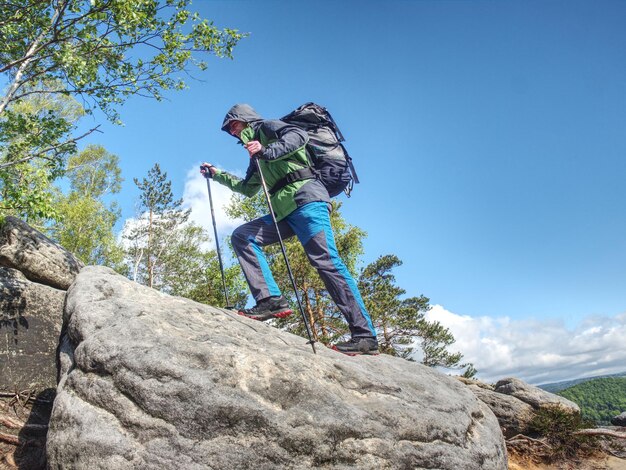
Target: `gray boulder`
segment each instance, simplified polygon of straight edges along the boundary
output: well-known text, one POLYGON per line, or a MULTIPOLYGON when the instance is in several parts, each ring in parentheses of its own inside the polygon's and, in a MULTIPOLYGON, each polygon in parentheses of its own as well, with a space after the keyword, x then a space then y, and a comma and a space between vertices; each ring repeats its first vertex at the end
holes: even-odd
POLYGON ((532 406, 512 396, 503 394, 475 384, 472 384, 467 386, 477 397, 488 406, 497 418, 503 433, 506 438, 512 437, 518 434, 523 434, 528 431, 528 427, 535 415, 535 411, 532 406))
POLYGON ((0 267, 0 389, 12 391, 17 390, 42 390, 56 387, 56 365, 55 358, 62 322, 62 315, 65 292, 48 286, 31 282, 21 273, 14 269, 0 267))
POLYGON ((179 298, 170 297, 127 280, 107 268, 87 267, 81 271, 68 293, 64 314, 68 332, 61 346, 62 373, 51 418, 47 446, 49 469, 206 469, 275 468, 394 469, 416 468, 501 470, 507 468, 506 448, 495 415, 461 383, 429 368, 390 356, 348 357, 319 345, 316 356, 302 338, 232 313, 179 298))
POLYGON ((515 378, 506 378, 497 382, 495 386, 495 391, 501 393, 513 396, 530 405, 534 408, 538 409, 549 406, 559 406, 571 413, 580 413, 580 409, 577 404, 560 396, 545 391, 539 388, 526 383, 519 379, 515 378))
POLYGON ((618 415, 611 419, 611 424, 615 426, 617 426, 626 427, 626 412, 624 412, 619 415, 618 415))
POLYGON ((12 268, 19 270, 31 281, 50 286, 58 289, 67 290, 72 281, 83 265, 76 257, 42 234, 17 218, 8 216, 0 227, 0 266, 12 268))

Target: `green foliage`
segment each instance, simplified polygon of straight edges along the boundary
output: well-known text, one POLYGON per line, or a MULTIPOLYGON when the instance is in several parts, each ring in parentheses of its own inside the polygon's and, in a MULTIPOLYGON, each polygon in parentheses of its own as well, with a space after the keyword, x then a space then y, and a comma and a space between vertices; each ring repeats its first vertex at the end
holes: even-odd
POLYGON ((593 427, 593 423, 583 419, 579 414, 573 414, 561 407, 555 406, 541 408, 536 412, 535 416, 529 425, 529 430, 544 438, 550 449, 545 456, 549 462, 554 462, 574 459, 591 455, 599 450, 599 439, 595 436, 576 434, 577 430, 593 427))
MULTIPOLYGON (((140 191, 140 209, 142 213, 132 226, 125 229, 126 258, 131 270, 131 277, 136 281, 167 293, 184 297, 200 302, 218 306, 226 306, 216 250, 206 249, 210 238, 205 230, 189 221, 190 211, 181 209, 182 200, 175 200, 167 174, 162 172, 159 165, 155 164, 146 177, 141 180, 133 178, 140 191)), ((238 266, 224 269, 230 304, 242 308, 246 301, 245 281, 238 266)))
POLYGON ((232 29, 220 30, 210 22, 189 11, 190 0, 60 0, 53 2, 30 2, 26 6, 15 3, 0 4, 0 35, 3 39, 0 48, 0 72, 12 78, 5 101, 21 100, 31 92, 24 89, 25 84, 44 81, 58 81, 59 85, 50 89, 51 93, 74 94, 85 98, 89 110, 98 107, 113 119, 118 117, 116 109, 129 95, 138 94, 160 99, 163 90, 184 88, 184 81, 176 74, 192 66, 206 69, 206 63, 198 58, 198 53, 207 53, 222 57, 232 57, 232 50, 243 35, 232 29))
POLYGON ((558 394, 576 403, 580 406, 583 417, 600 425, 608 425, 613 417, 625 411, 626 411, 626 377, 607 377, 592 380, 582 383, 561 391, 558 394))
POLYGON ((603 375, 597 376, 587 377, 576 379, 564 381, 543 384, 539 385, 540 388, 551 393, 556 393, 571 387, 575 385, 599 378, 612 377, 626 377, 626 372, 622 372, 620 373, 603 375))
POLYGON ((112 122, 120 123, 119 109, 129 96, 138 95, 160 100, 165 90, 179 90, 186 87, 181 75, 196 67, 201 70, 207 68, 203 56, 232 57, 232 49, 244 35, 228 28, 221 30, 208 21, 189 11, 190 0, 57 0, 53 1, 0 2, 0 77, 8 84, 0 101, 0 210, 25 218, 43 218, 54 217, 52 197, 47 191, 50 183, 63 174, 67 158, 77 151, 77 141, 96 130, 97 126, 80 136, 72 136, 77 118, 85 112, 90 113, 99 108, 112 122), (83 105, 78 107, 72 97, 78 98, 83 105))
POLYGON ((118 193, 121 188, 121 171, 119 167, 119 158, 115 155, 108 153, 104 147, 97 145, 91 145, 78 154, 71 157, 69 161, 66 175, 69 179, 72 190, 86 196, 97 198, 110 194, 118 193))
POLYGON ((460 367, 465 369, 461 376, 468 379, 471 379, 475 377, 478 371, 477 370, 474 366, 473 363, 465 363, 467 364, 462 364, 460 367))
POLYGON ((166 269, 162 266, 165 254, 171 245, 176 242, 177 229, 181 227, 189 220, 190 210, 181 210, 182 200, 174 200, 170 182, 167 177, 167 173, 162 172, 157 162, 148 172, 148 176, 140 181, 136 178, 132 179, 140 190, 140 209, 141 214, 134 227, 130 227, 125 234, 126 243, 128 247, 127 254, 131 257, 130 262, 133 279, 150 287, 161 289, 164 282, 161 278, 166 269))
MULTIPOLYGON (((402 298, 407 292, 397 285, 392 270, 403 263, 396 255, 385 255, 368 265, 362 272, 359 281, 359 287, 369 313, 375 326, 379 332, 378 339, 382 351, 408 359, 413 357, 416 351, 415 344, 420 346, 422 356, 421 363, 431 367, 440 366, 449 368, 458 367, 463 354, 449 352, 448 348, 455 340, 451 332, 438 322, 426 320, 425 315, 430 308, 429 299, 423 296, 402 298)), ((475 375, 475 369, 471 366, 475 375)), ((466 373, 470 373, 469 367, 466 373)))
POLYGON ((175 211, 179 209, 183 200, 174 200, 171 188, 171 181, 168 180, 167 173, 161 172, 160 165, 156 163, 148 172, 148 178, 143 178, 140 182, 137 178, 133 178, 134 182, 141 191, 140 198, 140 208, 150 211, 151 213, 162 214, 171 211, 175 211))
MULTIPOLYGON (((65 146, 56 147, 52 156, 48 153, 51 145, 59 143, 82 114, 82 107, 71 97, 53 95, 43 93, 35 95, 30 95, 22 100, 13 103, 0 117, 0 137, 4 131, 4 141, 0 141, 0 208, 4 213, 14 215, 41 229, 44 219, 57 217, 51 184, 64 171, 64 159, 59 156, 75 150, 75 142, 66 142, 65 146), (30 158, 36 155, 40 158, 30 158)), ((29 87, 40 91, 45 87, 41 86, 29 87)))
POLYGON ((8 169, 0 169, 0 215, 12 215, 22 219, 34 227, 41 228, 44 219, 57 217, 57 213, 53 200, 53 196, 50 190, 51 185, 50 172, 38 165, 32 165, 25 162, 8 169))
POLYGON ((122 179, 118 163, 118 157, 109 153, 102 146, 88 146, 86 149, 70 158, 66 175, 70 185, 70 192, 66 195, 58 195, 55 204, 58 215, 50 227, 50 233, 62 246, 74 254, 86 264, 106 265, 124 273, 123 251, 116 239, 113 228, 120 216, 120 211, 115 203, 105 204, 103 197, 119 192, 122 179))
MULTIPOLYGON (((190 223, 176 229, 176 235, 172 243, 164 253, 162 262, 160 266, 160 288, 163 292, 184 297, 204 304, 226 307, 226 303, 218 259, 216 250, 207 250, 206 245, 209 240, 208 233, 200 227, 190 223)), ((225 280, 230 305, 239 308, 243 308, 247 300, 247 287, 239 266, 225 267, 225 280)))

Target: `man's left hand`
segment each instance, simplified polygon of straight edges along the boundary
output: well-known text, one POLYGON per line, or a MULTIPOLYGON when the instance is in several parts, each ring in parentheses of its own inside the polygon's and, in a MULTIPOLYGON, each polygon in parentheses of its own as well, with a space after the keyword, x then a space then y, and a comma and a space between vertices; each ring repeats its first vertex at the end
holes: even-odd
POLYGON ((263 151, 264 149, 263 145, 258 141, 249 141, 245 146, 249 153, 250 158, 252 158, 255 154, 263 151))

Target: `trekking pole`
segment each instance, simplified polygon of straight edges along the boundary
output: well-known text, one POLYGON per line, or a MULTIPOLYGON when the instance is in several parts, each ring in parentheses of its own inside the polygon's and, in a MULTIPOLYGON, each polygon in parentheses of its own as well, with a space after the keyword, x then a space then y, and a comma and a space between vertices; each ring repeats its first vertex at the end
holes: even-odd
POLYGON ((224 271, 220 248, 218 235, 216 222, 213 205, 211 187, 210 183, 211 173, 209 167, 205 166, 200 167, 205 170, 203 174, 204 174, 207 184, 213 226, 217 252, 223 287, 226 305, 225 308, 230 309, 234 308, 230 304, 228 297, 226 284, 224 271))
POLYGON ((258 157, 253 156, 260 178, 263 190, 266 198, 270 213, 276 229, 283 256, 298 305, 305 327, 307 334, 309 340, 307 344, 311 344, 314 354, 316 354, 315 341, 312 339, 311 330, 305 315, 292 271, 288 259, 285 247, 273 209, 265 180, 262 172, 258 157))

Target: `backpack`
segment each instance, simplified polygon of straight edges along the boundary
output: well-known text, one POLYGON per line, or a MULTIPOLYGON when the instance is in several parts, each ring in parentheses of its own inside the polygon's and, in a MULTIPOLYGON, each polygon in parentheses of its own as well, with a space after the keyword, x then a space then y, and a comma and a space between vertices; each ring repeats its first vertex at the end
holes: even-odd
POLYGON ((354 183, 360 183, 353 165, 352 160, 342 143, 344 139, 338 127, 330 114, 325 108, 311 102, 303 105, 280 119, 282 121, 296 126, 306 131, 309 137, 306 149, 312 167, 294 171, 276 183, 270 192, 274 193, 289 183, 314 177, 318 178, 325 186, 330 196, 335 197, 344 191, 349 198, 354 183))

